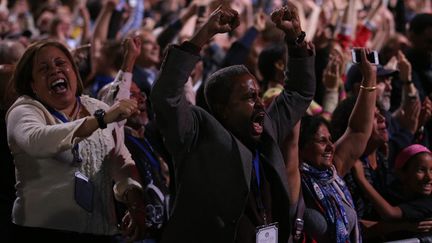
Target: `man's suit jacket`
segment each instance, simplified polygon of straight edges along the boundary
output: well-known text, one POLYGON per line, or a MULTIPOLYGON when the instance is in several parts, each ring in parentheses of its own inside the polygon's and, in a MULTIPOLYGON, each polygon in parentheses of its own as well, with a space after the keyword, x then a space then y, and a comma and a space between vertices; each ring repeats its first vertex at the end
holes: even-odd
MULTIPOLYGON (((176 176, 177 193, 172 214, 163 234, 162 242, 231 242, 235 240, 238 221, 244 210, 250 190, 253 153, 210 114, 199 107, 190 105, 183 94, 183 88, 199 57, 173 45, 169 50, 162 66, 160 75, 153 88, 151 96, 158 124, 165 139, 165 144, 173 157, 176 176)), ((272 213, 274 221, 279 222, 279 242, 287 242, 290 231, 291 219, 284 162, 279 146, 295 124, 304 113, 313 97, 315 90, 314 57, 296 59, 290 58, 289 65, 288 80, 285 92, 275 99, 275 103, 268 109, 264 124, 264 132, 261 138, 263 167, 270 184, 272 197, 272 213)))

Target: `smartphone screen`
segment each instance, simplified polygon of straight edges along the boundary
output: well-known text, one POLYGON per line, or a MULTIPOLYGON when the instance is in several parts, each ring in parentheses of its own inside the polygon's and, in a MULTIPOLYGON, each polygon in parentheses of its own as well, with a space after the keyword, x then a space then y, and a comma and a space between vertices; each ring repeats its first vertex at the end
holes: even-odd
MULTIPOLYGON (((367 60, 373 64, 378 65, 379 63, 379 59, 377 51, 373 51, 368 54, 367 55, 367 60)), ((353 49, 351 50, 352 54, 352 59, 353 63, 360 63, 361 59, 360 49, 353 49)))

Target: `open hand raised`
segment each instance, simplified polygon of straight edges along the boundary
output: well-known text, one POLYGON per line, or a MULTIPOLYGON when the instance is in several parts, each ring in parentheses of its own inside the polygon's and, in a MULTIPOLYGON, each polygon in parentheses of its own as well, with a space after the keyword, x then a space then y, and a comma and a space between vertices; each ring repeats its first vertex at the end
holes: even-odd
POLYGON ((141 47, 142 43, 140 37, 136 36, 134 37, 129 37, 125 38, 122 44, 124 51, 124 57, 121 70, 128 72, 131 72, 135 63, 136 59, 137 59, 141 52, 141 47))

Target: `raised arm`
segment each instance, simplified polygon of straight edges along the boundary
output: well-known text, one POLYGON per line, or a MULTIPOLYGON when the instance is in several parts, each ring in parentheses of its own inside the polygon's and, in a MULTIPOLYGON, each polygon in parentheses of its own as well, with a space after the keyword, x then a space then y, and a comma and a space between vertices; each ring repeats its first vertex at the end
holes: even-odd
POLYGON ((301 180, 299 168, 299 155, 298 146, 300 127, 300 121, 298 121, 293 128, 291 134, 287 136, 286 140, 284 141, 284 145, 281 150, 283 154, 285 162, 286 171, 288 182, 289 188, 288 186, 288 191, 291 205, 295 205, 297 204, 300 192, 301 180))
MULTIPOLYGON (((197 9, 198 7, 196 1, 192 1, 186 9, 182 12, 180 17, 166 26, 162 31, 157 37, 157 41, 160 47, 160 51, 162 55, 166 47, 171 43, 172 43, 175 38, 185 26, 190 19, 194 16, 196 15, 197 9)), ((191 33, 194 31, 190 31, 191 33)))
POLYGON ((307 16, 305 19, 304 28, 308 34, 306 37, 307 41, 312 41, 317 31, 318 25, 323 23, 319 23, 320 21, 320 16, 322 11, 322 7, 318 5, 313 0, 309 0, 305 1, 303 0, 302 3, 307 9, 309 9, 307 16))
POLYGON ((132 72, 136 59, 140 55, 141 51, 141 39, 138 37, 128 37, 124 39, 123 44, 124 54, 122 63, 121 68, 117 74, 115 80, 110 83, 108 87, 104 87, 105 92, 101 95, 100 99, 109 105, 111 105, 118 101, 122 99, 130 99, 130 88, 132 80, 132 72))
POLYGON ((132 30, 140 28, 142 25, 144 14, 144 1, 142 0, 141 1, 137 0, 135 6, 133 6, 129 17, 126 23, 122 26, 118 32, 118 33, 120 37, 124 37, 126 34, 132 30))
MULTIPOLYGON (((357 23, 357 19, 356 0, 348 0, 348 5, 345 7, 344 12, 342 18, 337 18, 336 28, 335 33, 337 41, 342 45, 343 49, 347 49, 348 47, 352 45, 352 41, 355 33, 355 27, 357 23)), ((340 1, 336 1, 334 0, 334 3, 337 9, 340 1)))
MULTIPOLYGON (((25 103, 11 109, 7 115, 7 123, 8 137, 13 144, 12 147, 17 147, 23 150, 28 154, 34 157, 41 158, 45 158, 53 156, 58 153, 72 148, 77 143, 82 139, 88 137, 99 128, 98 122, 94 116, 90 115, 74 121, 66 123, 50 125, 53 121, 47 123, 46 113, 42 105, 30 105, 25 103), (48 147, 46 143, 40 143, 40 141, 46 141, 50 143, 48 147)), ((106 110, 104 120, 105 124, 121 121, 136 112, 137 108, 136 102, 132 100, 122 100, 106 110)))
POLYGON ((266 17, 263 12, 260 11, 255 14, 253 23, 254 22, 253 26, 249 27, 243 36, 233 43, 229 49, 223 61, 223 67, 240 64, 245 64, 250 53, 253 48, 254 41, 258 37, 259 33, 265 30, 266 24, 266 17))
POLYGON ((334 164, 339 175, 342 177, 350 170, 354 163, 361 155, 363 153, 372 130, 376 100, 376 95, 375 91, 376 87, 376 66, 373 66, 366 58, 366 53, 370 52, 365 49, 361 49, 361 57, 360 68, 363 78, 357 100, 349 120, 347 129, 340 139, 335 144, 334 164))
POLYGON ((82 1, 79 2, 77 7, 79 15, 81 16, 83 22, 82 25, 82 31, 80 44, 82 45, 86 44, 90 42, 90 35, 91 37, 90 28, 90 14, 86 6, 86 0, 82 1))
POLYGON ((215 34, 227 32, 233 30, 238 24, 238 14, 234 10, 221 6, 212 13, 207 21, 197 33, 192 38, 189 42, 185 42, 180 46, 174 46, 169 49, 162 65, 160 74, 152 89, 151 95, 151 99, 159 126, 165 138, 166 144, 171 153, 174 154, 188 148, 197 129, 191 107, 184 94, 184 85, 187 81, 195 65, 200 59, 199 52, 202 46, 208 42, 215 34))
POLYGON ((102 8, 97 18, 93 29, 93 33, 90 40, 91 45, 90 48, 90 54, 92 70, 91 70, 93 75, 96 71, 94 67, 96 62, 95 60, 98 55, 102 55, 100 53, 103 42, 108 39, 108 32, 110 20, 111 17, 119 0, 108 0, 103 3, 102 8))
POLYGON ((397 66, 399 70, 399 77, 402 84, 402 95, 401 104, 399 108, 392 114, 397 120, 401 128, 403 128, 414 136, 419 127, 425 124, 419 124, 419 118, 421 106, 419 95, 417 90, 412 81, 412 67, 410 63, 402 52, 403 51, 399 51, 396 57, 397 59, 397 66))
POLYGON ((322 79, 323 84, 325 88, 325 92, 324 97, 322 103, 325 114, 330 118, 332 113, 336 108, 338 104, 339 100, 339 87, 343 84, 341 72, 343 72, 344 63, 343 60, 343 54, 339 54, 334 48, 330 53, 329 61, 326 67, 323 72, 322 79))
POLYGON ((301 30, 299 17, 296 8, 289 1, 287 5, 273 12, 271 16, 272 20, 276 25, 280 29, 285 32, 285 40, 288 47, 288 52, 289 56, 287 64, 287 79, 285 83, 285 89, 275 100, 270 106, 267 112, 270 116, 273 127, 276 129, 277 142, 281 145, 294 125, 304 114, 314 96, 316 83, 315 79, 314 62, 314 50, 312 44, 308 43, 304 41, 305 33, 301 30))

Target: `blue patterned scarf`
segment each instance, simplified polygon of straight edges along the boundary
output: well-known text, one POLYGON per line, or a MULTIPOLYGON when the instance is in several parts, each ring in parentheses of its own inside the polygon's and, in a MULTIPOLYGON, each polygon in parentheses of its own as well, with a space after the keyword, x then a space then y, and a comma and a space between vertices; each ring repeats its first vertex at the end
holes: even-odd
MULTIPOLYGON (((344 202, 353 208, 354 206, 350 193, 343 180, 338 175, 334 166, 326 170, 319 170, 311 166, 306 163, 302 163, 300 167, 302 184, 312 196, 316 203, 321 209, 331 231, 332 242, 342 243, 351 242, 350 236, 350 232, 348 232, 348 220, 343 203, 344 202)), ((356 242, 361 242, 360 236, 359 236, 357 224, 356 225, 356 242)))

